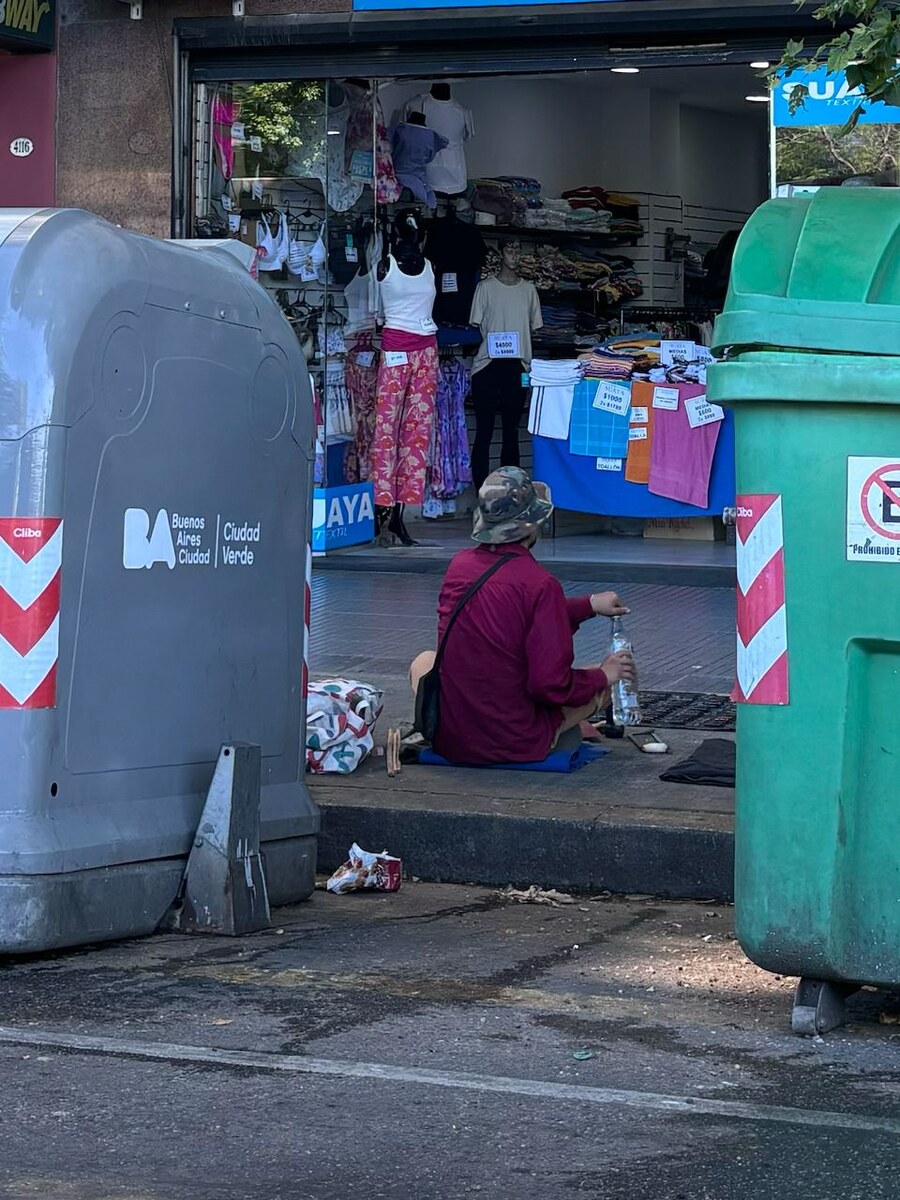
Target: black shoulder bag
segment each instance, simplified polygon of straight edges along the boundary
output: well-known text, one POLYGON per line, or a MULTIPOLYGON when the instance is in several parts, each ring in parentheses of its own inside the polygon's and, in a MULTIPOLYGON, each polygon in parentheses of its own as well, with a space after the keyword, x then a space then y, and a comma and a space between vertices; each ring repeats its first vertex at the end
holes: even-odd
POLYGON ((437 650, 434 665, 419 681, 416 694, 414 729, 431 744, 437 733, 440 720, 440 668, 447 639, 457 618, 466 604, 497 570, 516 556, 515 554, 506 554, 499 557, 484 574, 471 585, 455 606, 437 650))

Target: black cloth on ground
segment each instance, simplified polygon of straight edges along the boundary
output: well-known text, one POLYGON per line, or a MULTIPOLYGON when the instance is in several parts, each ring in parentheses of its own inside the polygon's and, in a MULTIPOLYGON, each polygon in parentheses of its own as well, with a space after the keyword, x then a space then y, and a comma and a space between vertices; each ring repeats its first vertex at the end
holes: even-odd
POLYGON ((735 773, 736 747, 733 741, 721 738, 711 738, 703 741, 692 754, 659 776, 662 781, 728 787, 735 787, 735 773))

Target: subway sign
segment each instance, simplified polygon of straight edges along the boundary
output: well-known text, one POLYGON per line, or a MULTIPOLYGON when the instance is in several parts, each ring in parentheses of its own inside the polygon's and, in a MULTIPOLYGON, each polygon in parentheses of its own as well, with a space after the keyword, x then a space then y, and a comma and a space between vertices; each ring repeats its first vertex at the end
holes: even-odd
POLYGON ((56 0, 0 0, 0 45, 10 49, 50 50, 54 47, 56 22, 56 0))

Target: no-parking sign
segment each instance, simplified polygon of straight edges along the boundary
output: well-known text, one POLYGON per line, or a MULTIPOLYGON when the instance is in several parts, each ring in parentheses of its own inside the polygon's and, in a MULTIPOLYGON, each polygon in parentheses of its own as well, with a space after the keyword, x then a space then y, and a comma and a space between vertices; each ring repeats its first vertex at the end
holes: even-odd
POLYGON ((874 457, 849 457, 847 479, 847 561, 900 562, 900 453, 892 458, 874 457))

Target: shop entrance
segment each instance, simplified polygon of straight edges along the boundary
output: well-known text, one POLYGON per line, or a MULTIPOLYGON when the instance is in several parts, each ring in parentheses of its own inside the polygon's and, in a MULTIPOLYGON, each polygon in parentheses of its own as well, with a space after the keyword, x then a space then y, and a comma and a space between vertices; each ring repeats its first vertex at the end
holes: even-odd
POLYGON ((722 540, 721 510, 734 501, 731 420, 702 402, 712 322, 723 303, 735 236, 769 189, 768 107, 758 64, 645 66, 634 60, 614 69, 533 74, 301 79, 206 78, 192 86, 192 171, 186 209, 192 236, 238 238, 257 249, 259 279, 280 304, 305 348, 318 393, 319 550, 368 541, 381 519, 382 543, 402 548, 408 536, 453 547, 467 538, 476 475, 515 459, 551 485, 557 506, 556 535, 620 534, 722 540), (381 334, 385 301, 399 313, 399 338, 381 334), (433 305, 420 296, 423 275, 435 281, 433 305), (400 261, 412 248, 425 254, 422 264, 400 261))

